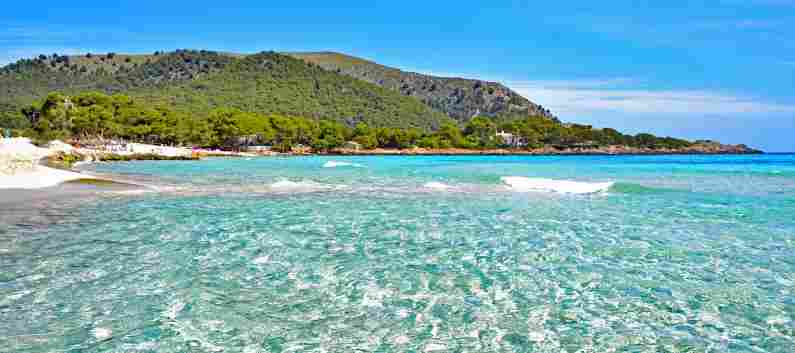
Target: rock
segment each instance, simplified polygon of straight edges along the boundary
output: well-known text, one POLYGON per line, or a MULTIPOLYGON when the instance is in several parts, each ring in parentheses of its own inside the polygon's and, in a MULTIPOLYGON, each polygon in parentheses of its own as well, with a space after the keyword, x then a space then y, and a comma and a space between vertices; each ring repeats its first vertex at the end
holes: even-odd
POLYGON ((400 92, 404 95, 414 97, 434 109, 440 111, 461 122, 465 122, 477 115, 495 116, 499 114, 510 113, 543 116, 557 121, 557 118, 542 106, 534 103, 500 83, 452 77, 440 77, 408 72, 338 53, 295 53, 290 55, 318 65, 324 69, 342 74, 400 92), (352 65, 337 66, 340 63, 351 63, 352 65))

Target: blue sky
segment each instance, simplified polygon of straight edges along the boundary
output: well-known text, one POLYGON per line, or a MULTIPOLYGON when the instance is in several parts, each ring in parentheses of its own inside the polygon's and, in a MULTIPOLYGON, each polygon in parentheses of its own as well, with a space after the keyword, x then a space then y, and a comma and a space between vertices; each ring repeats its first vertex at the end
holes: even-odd
POLYGON ((124 52, 141 53, 182 48, 205 49, 235 52, 335 50, 404 69, 434 74, 480 78, 503 82, 534 101, 548 107, 563 120, 618 128, 631 133, 645 132, 691 138, 710 138, 732 143, 744 143, 770 151, 795 151, 795 25, 795 0, 648 1, 575 2, 485 1, 339 1, 318 3, 282 1, 195 1, 180 3, 165 1, 44 1, 7 3, 0 15, 0 64, 42 53, 124 52))

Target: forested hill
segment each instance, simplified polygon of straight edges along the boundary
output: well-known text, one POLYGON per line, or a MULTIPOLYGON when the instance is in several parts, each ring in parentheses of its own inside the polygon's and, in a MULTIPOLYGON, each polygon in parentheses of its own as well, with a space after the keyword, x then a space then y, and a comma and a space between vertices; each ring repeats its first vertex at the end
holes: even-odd
POLYGON ((444 114, 464 124, 474 116, 540 116, 556 119, 548 110, 498 83, 456 78, 444 78, 407 72, 343 54, 333 53, 292 53, 285 55, 270 53, 244 55, 209 51, 180 50, 169 53, 156 52, 148 55, 92 54, 73 56, 54 54, 21 60, 0 69, 0 121, 3 126, 25 124, 19 113, 21 108, 43 98, 50 92, 57 91, 69 94, 95 90, 106 93, 125 93, 133 96, 154 97, 161 102, 181 103, 179 108, 204 115, 210 107, 231 106, 249 109, 254 106, 261 113, 276 112, 349 121, 363 121, 380 126, 436 128, 445 120, 444 114), (269 66, 252 63, 263 56, 268 56, 269 66), (168 96, 156 96, 166 92, 168 96))
POLYGON ((292 56, 319 65, 325 69, 343 74, 397 91, 404 95, 413 97, 461 122, 465 122, 475 116, 540 116, 556 120, 550 111, 542 106, 531 101, 499 83, 470 79, 439 77, 404 71, 352 56, 331 52, 311 52, 309 53, 288 53, 292 56))
POLYGON ((124 55, 111 53, 100 55, 62 56, 56 54, 18 61, 0 69, 0 126, 23 128, 28 123, 20 112, 25 107, 43 99, 51 92, 58 91, 67 94, 89 91, 98 91, 106 93, 123 93, 152 106, 163 106, 187 113, 204 116, 217 107, 236 108, 255 113, 269 114, 274 113, 340 121, 352 126, 361 121, 374 126, 433 129, 450 120, 446 115, 425 105, 418 100, 380 86, 323 69, 318 66, 289 56, 268 52, 244 56, 206 51, 181 50, 176 52, 147 55, 124 55))
MULTIPOLYGON (((588 125, 563 124, 546 110, 499 84, 473 80, 435 77, 404 72, 352 57, 331 53, 285 55, 273 52, 243 55, 203 51, 181 50, 150 55, 88 54, 79 56, 45 55, 20 61, 0 68, 0 128, 11 128, 13 134, 33 137, 40 140, 105 137, 173 144, 222 146, 231 144, 243 137, 252 141, 278 144, 285 149, 295 143, 310 145, 322 150, 336 147, 353 137, 362 146, 396 148, 415 146, 431 148, 492 148, 496 146, 568 149, 613 146, 629 146, 635 148, 681 150, 695 145, 689 141, 647 134, 625 135, 613 129, 595 129, 588 125), (496 137, 497 131, 506 131, 517 138, 505 140, 496 137)), ((727 149, 718 144, 719 148, 708 147, 709 152, 748 152, 745 146, 727 149)))

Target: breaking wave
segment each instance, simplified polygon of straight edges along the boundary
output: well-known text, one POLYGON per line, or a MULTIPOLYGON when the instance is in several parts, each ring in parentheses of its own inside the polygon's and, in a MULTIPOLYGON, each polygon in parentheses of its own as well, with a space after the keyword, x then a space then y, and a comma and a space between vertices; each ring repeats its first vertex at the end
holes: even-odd
POLYGON ((566 180, 560 180, 540 178, 532 178, 516 176, 508 176, 500 178, 503 183, 507 184, 511 190, 519 192, 530 192, 534 191, 563 193, 568 194, 588 194, 604 192, 611 188, 615 182, 582 182, 566 180))
POLYGON ((327 168, 346 167, 354 167, 359 168, 363 167, 363 165, 355 163, 348 162, 334 161, 327 161, 323 166, 323 168, 327 168))
POLYGON ((297 182, 284 179, 275 182, 269 185, 270 189, 273 191, 306 192, 319 191, 337 189, 345 186, 335 186, 327 184, 318 183, 313 181, 307 180, 297 182))
POLYGON ((439 190, 447 190, 453 187, 449 185, 439 182, 428 182, 423 185, 424 188, 439 190))

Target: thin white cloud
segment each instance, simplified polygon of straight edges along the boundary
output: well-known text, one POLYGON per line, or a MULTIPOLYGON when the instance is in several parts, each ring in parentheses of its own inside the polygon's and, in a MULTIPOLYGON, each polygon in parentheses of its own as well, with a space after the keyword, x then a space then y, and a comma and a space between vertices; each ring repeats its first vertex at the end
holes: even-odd
MULTIPOLYGON (((444 77, 465 77, 478 78, 502 83, 528 99, 549 109, 555 114, 563 118, 572 118, 578 116, 599 115, 605 113, 654 114, 674 114, 731 115, 751 113, 773 114, 784 113, 795 114, 795 103, 776 103, 757 98, 720 92, 700 90, 659 90, 636 88, 644 82, 631 77, 602 78, 596 79, 513 81, 488 78, 481 75, 437 72, 426 70, 416 70, 415 72, 444 77)), ((787 61, 788 66, 795 63, 787 61)))
POLYGON ((547 107, 557 114, 563 116, 595 114, 611 112, 638 114, 704 114, 729 115, 751 113, 795 113, 795 105, 769 102, 754 98, 717 92, 690 90, 655 90, 624 88, 612 88, 610 80, 596 81, 541 81, 505 82, 508 86, 524 96, 547 107))

